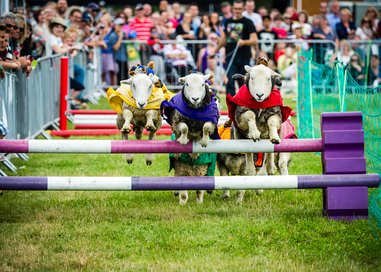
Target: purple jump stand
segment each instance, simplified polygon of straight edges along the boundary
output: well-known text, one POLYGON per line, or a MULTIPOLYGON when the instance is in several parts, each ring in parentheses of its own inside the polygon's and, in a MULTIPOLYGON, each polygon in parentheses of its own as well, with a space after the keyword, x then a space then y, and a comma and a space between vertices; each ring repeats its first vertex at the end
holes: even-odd
MULTIPOLYGON (((364 135, 361 112, 345 112, 341 113, 323 113, 321 116, 321 129, 323 145, 322 160, 323 174, 327 175, 334 174, 366 174, 366 162, 364 154, 364 135)), ((323 215, 327 215, 329 219, 341 220, 342 219, 348 220, 359 219, 368 217, 368 190, 366 185, 362 187, 329 187, 323 189, 323 215)))

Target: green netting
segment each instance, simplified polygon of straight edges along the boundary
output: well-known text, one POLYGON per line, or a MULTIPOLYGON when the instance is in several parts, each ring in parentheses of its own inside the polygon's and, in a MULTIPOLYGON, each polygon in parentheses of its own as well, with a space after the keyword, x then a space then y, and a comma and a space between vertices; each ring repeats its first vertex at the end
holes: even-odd
MULTIPOLYGON (((365 135, 365 153, 367 169, 367 173, 377 173, 381 176, 381 87, 372 89, 367 89, 360 86, 344 66, 339 62, 329 63, 324 65, 313 61, 313 52, 301 51, 298 57, 298 101, 297 105, 299 126, 298 135, 301 138, 321 138, 320 125, 320 116, 322 112, 327 112, 360 111, 363 115, 363 123, 365 135)), ((369 189, 369 221, 376 237, 381 237, 381 186, 376 189, 369 189)))

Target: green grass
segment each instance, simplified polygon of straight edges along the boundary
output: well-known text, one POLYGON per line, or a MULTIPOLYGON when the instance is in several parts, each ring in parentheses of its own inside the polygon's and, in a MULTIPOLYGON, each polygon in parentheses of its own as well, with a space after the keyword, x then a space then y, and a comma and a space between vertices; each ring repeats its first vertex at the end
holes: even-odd
MULTIPOLYGON (((374 238, 367 220, 345 221, 332 221, 322 216, 322 190, 266 190, 263 195, 257 196, 254 191, 247 191, 242 204, 235 204, 235 191, 231 192, 232 199, 226 202, 221 199, 221 191, 216 191, 211 195, 205 195, 203 204, 197 205, 195 192, 190 192, 188 203, 180 207, 172 192, 59 192, 7 191, 0 198, 0 271, 71 271, 75 270, 92 271, 380 271, 381 242, 374 238)), ((24 166, 15 174, 7 171, 1 164, 0 168, 10 175, 31 176, 172 176, 173 172, 169 173, 168 155, 158 153, 152 166, 145 166, 144 155, 136 155, 133 164, 128 165, 121 154, 114 155, 58 154, 31 154, 28 161, 13 159, 14 164, 18 167, 24 166)), ((294 153, 289 169, 290 174, 321 174, 320 155, 294 153)), ((291 107, 293 103, 290 97, 284 101, 291 107)), ((96 138, 99 139, 119 139, 118 136, 96 138)), ((157 139, 169 139, 163 135, 157 139)))

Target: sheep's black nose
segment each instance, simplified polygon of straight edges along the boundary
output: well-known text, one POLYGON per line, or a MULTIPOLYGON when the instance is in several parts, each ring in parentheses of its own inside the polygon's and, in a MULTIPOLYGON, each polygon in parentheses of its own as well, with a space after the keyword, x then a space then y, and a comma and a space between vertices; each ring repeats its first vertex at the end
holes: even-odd
POLYGON ((258 98, 260 98, 265 94, 257 94, 258 98))
POLYGON ((196 103, 199 99, 199 97, 196 98, 192 97, 192 98, 196 103))
POLYGON ((145 103, 138 103, 140 107, 143 107, 145 103))

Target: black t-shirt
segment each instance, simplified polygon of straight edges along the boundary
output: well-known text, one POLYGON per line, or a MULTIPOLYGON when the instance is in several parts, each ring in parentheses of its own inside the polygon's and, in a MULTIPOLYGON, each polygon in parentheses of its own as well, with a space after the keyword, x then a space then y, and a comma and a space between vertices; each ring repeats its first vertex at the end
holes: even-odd
POLYGON ((276 32, 272 30, 268 31, 263 30, 258 33, 258 39, 261 40, 267 40, 270 42, 268 43, 259 43, 259 48, 267 53, 273 53, 275 44, 273 41, 279 38, 276 32))
MULTIPOLYGON (((241 39, 244 40, 248 40, 251 33, 257 33, 253 23, 250 19, 244 17, 238 20, 231 18, 227 20, 226 19, 224 32, 225 32, 227 42, 226 47, 226 56, 235 49, 237 40, 241 39)), ((241 46, 237 52, 236 57, 243 58, 251 58, 251 53, 250 46, 241 46)))

